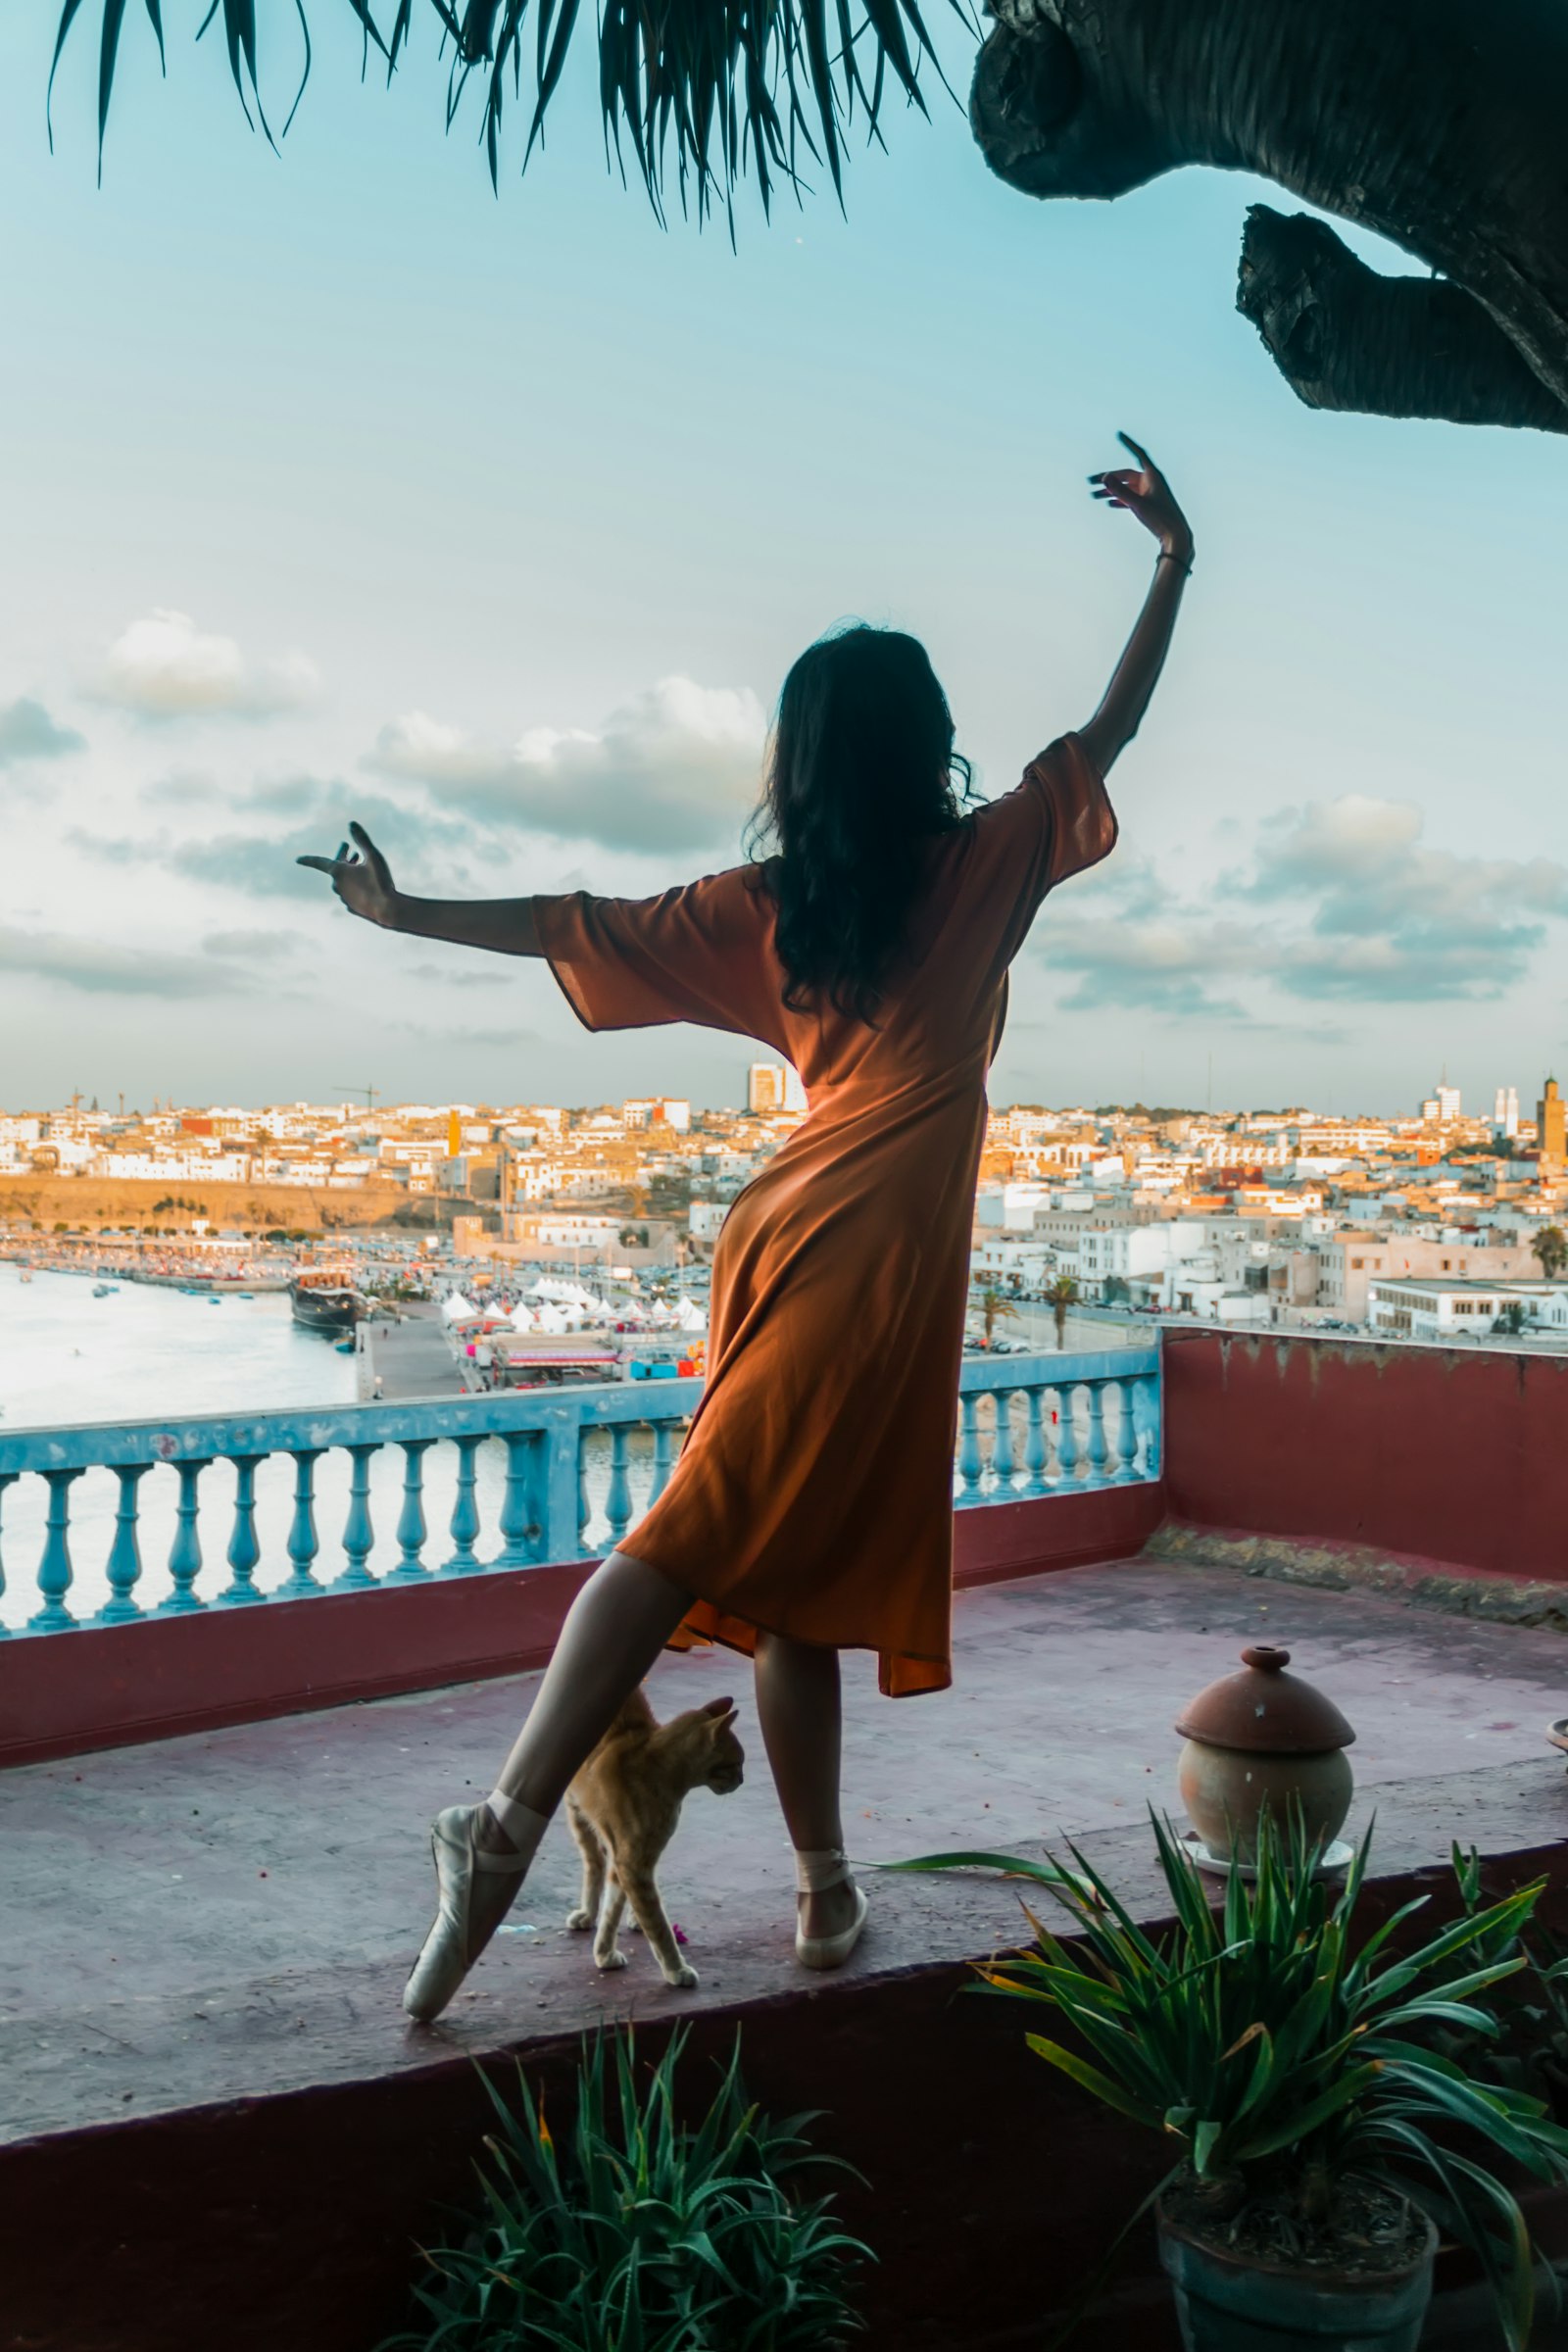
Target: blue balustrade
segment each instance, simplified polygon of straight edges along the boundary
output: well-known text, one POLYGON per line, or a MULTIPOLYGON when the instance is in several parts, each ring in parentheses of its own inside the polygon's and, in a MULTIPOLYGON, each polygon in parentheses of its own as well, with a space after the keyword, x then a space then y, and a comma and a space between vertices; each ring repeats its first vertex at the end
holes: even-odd
MULTIPOLYGON (((8 1508, 12 1619, 21 1596, 25 1623, 0 1629, 31 1635, 336 1592, 598 1557, 626 1536, 669 1481, 702 1385, 691 1378, 554 1392, 508 1392, 416 1402, 6 1432, 0 1439, 0 1500, 8 1508), (35 1524, 42 1540, 29 1592, 19 1596, 17 1518, 35 1524), (84 1592, 72 1559, 73 1525, 94 1565, 84 1592), (204 1476, 220 1464, 233 1473, 231 1495, 204 1476), (205 1575, 203 1533, 219 1519, 210 1551, 215 1580, 205 1575), (107 1511, 103 1481, 114 1494, 107 1540, 93 1533, 107 1511), (336 1546, 320 1533, 335 1522, 343 1498, 336 1546), (448 1534, 431 1544, 432 1513, 448 1534)), ((1159 1355, 1156 1347, 1088 1353, 965 1356, 960 1370, 954 1503, 960 1510, 1157 1479, 1160 1447, 1159 1355)))

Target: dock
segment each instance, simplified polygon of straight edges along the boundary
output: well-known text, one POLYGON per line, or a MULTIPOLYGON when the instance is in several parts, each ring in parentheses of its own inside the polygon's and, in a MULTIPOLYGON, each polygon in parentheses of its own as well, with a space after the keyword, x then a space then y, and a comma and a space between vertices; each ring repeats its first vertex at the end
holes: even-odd
POLYGON ((360 1401, 400 1402, 431 1397, 448 1397, 464 1395, 463 1384, 445 1337, 437 1307, 419 1304, 404 1306, 397 1319, 368 1321, 358 1325, 356 1358, 357 1392, 360 1401))

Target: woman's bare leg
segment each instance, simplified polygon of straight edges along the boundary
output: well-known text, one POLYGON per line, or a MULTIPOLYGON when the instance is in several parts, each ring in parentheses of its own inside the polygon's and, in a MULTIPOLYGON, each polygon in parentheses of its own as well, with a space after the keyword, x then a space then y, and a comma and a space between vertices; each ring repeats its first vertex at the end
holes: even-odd
MULTIPOLYGON (((760 1722, 771 1771, 793 1845, 800 1851, 843 1847, 840 1788, 842 1708, 838 1652, 771 1634, 760 1634, 756 1648, 756 1688, 760 1722)), ((799 1897, 802 1929, 809 1936, 830 1936, 850 1926, 857 1905, 853 1886, 842 1885, 799 1897)))
MULTIPOLYGON (((572 1603, 529 1713, 499 1776, 498 1788, 543 1817, 555 1813, 569 1783, 611 1724, 620 1706, 645 1676, 691 1604, 691 1597, 656 1569, 633 1557, 613 1551, 603 1561, 572 1603)), ((490 1933, 519 1889, 520 1878, 486 1873, 474 1879, 475 1925, 481 1935, 490 1933)), ((517 1850, 485 1805, 474 1826, 474 1842, 483 1849, 501 1853, 517 1850)))

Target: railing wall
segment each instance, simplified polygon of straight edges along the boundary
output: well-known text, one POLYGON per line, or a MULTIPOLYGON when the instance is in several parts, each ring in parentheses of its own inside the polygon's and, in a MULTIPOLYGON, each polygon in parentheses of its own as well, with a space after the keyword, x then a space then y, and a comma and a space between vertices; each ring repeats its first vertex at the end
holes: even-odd
MULTIPOLYGON (((696 1379, 232 1417, 128 1422, 0 1435, 0 1634, 54 1635, 87 1624, 109 1625, 585 1560, 613 1547, 666 1485, 702 1388, 696 1379)), ((1154 1482, 1160 1475, 1159 1352, 1154 1348, 964 1358, 954 1498, 958 1510, 1154 1482)))

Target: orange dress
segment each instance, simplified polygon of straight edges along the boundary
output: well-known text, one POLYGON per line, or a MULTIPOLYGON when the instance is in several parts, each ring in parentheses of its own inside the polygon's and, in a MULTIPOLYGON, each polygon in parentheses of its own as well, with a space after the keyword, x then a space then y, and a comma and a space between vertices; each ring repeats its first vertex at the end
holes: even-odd
POLYGON ((541 946, 567 999, 590 1031, 686 1021, 758 1039, 796 1065, 808 1093, 808 1116, 732 1203, 714 1252, 706 1387, 666 1489, 619 1545, 699 1597, 672 1644, 715 1639, 749 1653, 760 1628, 823 1645, 876 1649, 883 1691, 904 1696, 950 1684, 954 1457, 974 1199, 986 1118, 986 1076, 1003 1030, 1008 970, 1049 889, 1108 854, 1117 830, 1102 782, 1076 735, 1065 735, 1033 762, 1018 787, 931 840, 928 869, 873 1027, 834 1011, 788 1011, 770 898, 743 865, 638 902, 572 894, 533 900, 541 946))

